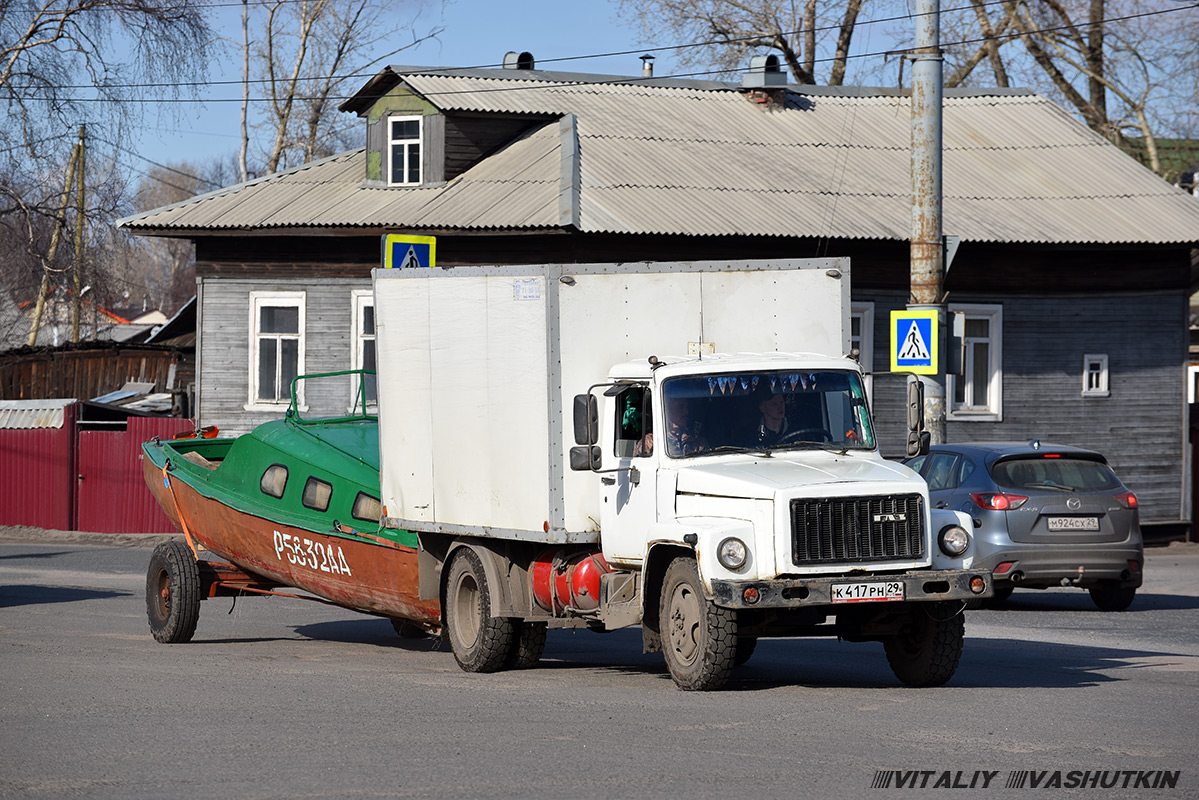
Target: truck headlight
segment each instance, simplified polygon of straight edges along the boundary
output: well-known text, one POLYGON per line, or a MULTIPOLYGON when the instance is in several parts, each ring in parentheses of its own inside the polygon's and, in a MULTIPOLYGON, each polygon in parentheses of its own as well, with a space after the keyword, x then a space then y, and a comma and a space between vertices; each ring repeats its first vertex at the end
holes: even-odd
POLYGON ((730 570, 739 570, 746 564, 748 552, 747 547, 743 541, 734 537, 729 537, 720 542, 716 550, 718 560, 724 567, 730 570))
POLYGON ((956 557, 962 555, 968 549, 970 541, 969 535, 966 530, 957 525, 950 525, 940 531, 938 538, 940 548, 947 556, 956 557))

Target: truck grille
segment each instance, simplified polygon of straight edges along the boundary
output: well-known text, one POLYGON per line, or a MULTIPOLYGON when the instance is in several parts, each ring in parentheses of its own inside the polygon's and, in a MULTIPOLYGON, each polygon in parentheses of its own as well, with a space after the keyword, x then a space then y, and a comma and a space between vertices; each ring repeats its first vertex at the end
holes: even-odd
POLYGON ((795 499, 791 501, 793 540, 793 562, 796 566, 835 563, 866 562, 918 558, 924 556, 923 503, 920 494, 888 496, 822 499, 795 499))

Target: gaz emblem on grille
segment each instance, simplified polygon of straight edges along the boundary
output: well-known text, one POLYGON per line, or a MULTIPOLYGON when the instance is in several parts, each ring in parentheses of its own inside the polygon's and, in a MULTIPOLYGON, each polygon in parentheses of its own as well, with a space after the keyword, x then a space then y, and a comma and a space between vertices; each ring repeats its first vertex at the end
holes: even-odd
POLYGON ((872 519, 874 523, 894 523, 906 521, 906 513, 882 513, 873 515, 872 519))

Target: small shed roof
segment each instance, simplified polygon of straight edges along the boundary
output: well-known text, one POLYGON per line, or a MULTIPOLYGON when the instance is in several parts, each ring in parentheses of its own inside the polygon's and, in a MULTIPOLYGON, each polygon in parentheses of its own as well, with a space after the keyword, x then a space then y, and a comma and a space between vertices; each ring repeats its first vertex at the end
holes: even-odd
MULTIPOLYGON (((434 71, 391 66, 342 107, 362 111, 380 95, 400 84, 447 113, 575 117, 579 183, 568 187, 563 161, 576 156, 556 121, 544 122, 444 185, 393 189, 366 183, 365 150, 359 149, 121 220, 119 224, 140 233, 170 235, 334 230, 436 229, 468 232, 549 230, 560 226, 560 194, 575 192, 574 224, 585 233, 713 236, 749 235, 907 240, 910 226, 910 98, 903 92, 860 88, 788 87, 782 107, 755 103, 739 86, 707 81, 639 80, 517 70, 434 71)), ((946 91, 944 103, 944 229, 969 241, 1010 243, 1185 244, 1199 242, 1199 200, 1162 180, 1048 100, 1029 91, 946 91)))

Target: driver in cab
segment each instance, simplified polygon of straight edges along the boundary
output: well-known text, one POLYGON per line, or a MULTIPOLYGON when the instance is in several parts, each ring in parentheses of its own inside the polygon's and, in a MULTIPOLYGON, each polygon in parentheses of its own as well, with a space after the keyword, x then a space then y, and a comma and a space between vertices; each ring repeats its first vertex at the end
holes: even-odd
POLYGON ((683 456, 702 450, 708 449, 708 443, 692 426, 690 401, 687 397, 676 397, 668 398, 665 431, 667 439, 667 453, 674 457, 683 456))

